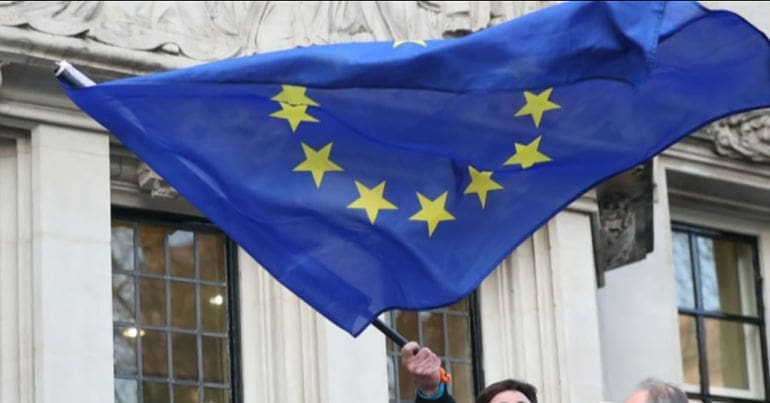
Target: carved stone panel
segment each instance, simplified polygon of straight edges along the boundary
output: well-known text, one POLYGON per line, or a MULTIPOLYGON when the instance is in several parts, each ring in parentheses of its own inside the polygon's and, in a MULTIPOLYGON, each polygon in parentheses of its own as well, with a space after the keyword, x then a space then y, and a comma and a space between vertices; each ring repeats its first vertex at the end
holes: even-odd
POLYGON ((178 192, 172 187, 158 174, 153 170, 144 162, 140 162, 137 168, 137 180, 140 188, 150 192, 151 197, 173 199, 178 196, 178 192))
POLYGON ((128 49, 143 50, 174 54, 197 60, 215 60, 292 47, 341 42, 404 39, 427 39, 456 37, 485 28, 553 3, 548 1, 503 2, 497 1, 337 1, 333 2, 321 1, 286 2, 278 1, 120 2, 100 1, 0 1, 0 25, 17 27, 60 36, 76 37, 128 49))
POLYGON ((746 160, 758 163, 770 164, 770 109, 759 109, 731 116, 711 124, 700 130, 695 136, 712 140, 717 154, 736 159, 746 160))

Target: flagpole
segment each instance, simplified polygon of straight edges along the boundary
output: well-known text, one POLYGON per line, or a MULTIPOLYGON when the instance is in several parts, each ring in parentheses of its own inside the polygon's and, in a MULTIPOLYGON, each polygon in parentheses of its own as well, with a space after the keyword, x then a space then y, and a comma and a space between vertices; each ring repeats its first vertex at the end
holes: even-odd
MULTIPOLYGON (((400 347, 404 347, 405 344, 409 341, 399 333, 396 330, 389 326, 378 318, 376 318, 370 323, 373 325, 384 334, 400 347)), ((452 378, 450 374, 446 372, 445 368, 439 368, 439 377, 442 382, 447 383, 451 382, 452 378)))
POLYGON ((82 88, 89 87, 95 85, 95 82, 90 79, 76 68, 66 61, 61 61, 56 62, 57 67, 54 73, 55 77, 62 79, 75 87, 82 88))
POLYGON ((376 318, 372 321, 372 325, 373 325, 384 334, 400 347, 402 347, 409 341, 405 338, 394 329, 389 326, 378 318, 376 318))

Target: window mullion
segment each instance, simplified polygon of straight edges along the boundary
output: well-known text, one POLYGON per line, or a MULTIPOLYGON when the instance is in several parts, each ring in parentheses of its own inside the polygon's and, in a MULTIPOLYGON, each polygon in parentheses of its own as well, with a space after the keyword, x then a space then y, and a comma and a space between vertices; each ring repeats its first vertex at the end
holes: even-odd
POLYGON ((171 297, 171 289, 169 280, 170 272, 170 252, 168 238, 169 232, 164 232, 163 242, 164 256, 164 266, 163 268, 164 278, 165 300, 166 338, 168 377, 169 381, 167 387, 169 395, 169 402, 174 403, 174 384, 175 378, 173 360, 173 350, 172 339, 173 334, 171 330, 172 326, 171 316, 172 312, 171 297))
POLYGON ((133 232, 133 271, 132 276, 134 283, 135 310, 134 315, 135 326, 137 329, 137 336, 135 340, 137 359, 137 379, 136 377, 137 386, 138 402, 143 403, 143 387, 143 363, 142 346, 143 342, 141 336, 141 332, 143 328, 143 319, 141 313, 140 275, 138 275, 139 269, 138 265, 139 226, 135 223, 132 224, 133 232))
MULTIPOLYGON (((695 318, 696 322, 696 331, 699 362, 700 382, 701 392, 706 395, 710 395, 710 387, 708 367, 708 359, 706 339, 705 321, 702 315, 696 314, 695 318)), ((704 311, 700 268, 699 253, 697 241, 697 237, 692 233, 688 231, 688 237, 690 249, 690 254, 695 295, 695 307, 697 311, 704 311)))
POLYGON ((755 298, 757 306, 757 315, 760 320, 759 326, 760 338, 760 348, 762 365, 762 380, 764 384, 764 395, 765 399, 770 399, 770 368, 768 368, 768 350, 766 342, 767 338, 767 332, 765 324, 765 305, 763 297, 763 292, 764 280, 761 272, 757 245, 755 241, 753 244, 753 251, 752 262, 754 270, 755 286, 755 298))

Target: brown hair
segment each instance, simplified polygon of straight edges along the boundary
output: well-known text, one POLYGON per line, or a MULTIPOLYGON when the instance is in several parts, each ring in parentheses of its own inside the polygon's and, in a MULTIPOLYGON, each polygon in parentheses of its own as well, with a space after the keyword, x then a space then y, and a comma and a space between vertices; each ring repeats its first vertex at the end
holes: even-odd
POLYGON ((488 403, 499 393, 510 390, 519 392, 526 396, 532 403, 537 403, 536 388, 532 385, 512 379, 507 379, 487 386, 478 396, 475 403, 488 403))

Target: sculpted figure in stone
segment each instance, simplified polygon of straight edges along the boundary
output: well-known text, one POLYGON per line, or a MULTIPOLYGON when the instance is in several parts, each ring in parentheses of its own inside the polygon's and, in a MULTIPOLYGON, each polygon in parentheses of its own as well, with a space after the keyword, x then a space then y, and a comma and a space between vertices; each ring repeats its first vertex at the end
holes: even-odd
POLYGON ((770 109, 761 109, 747 112, 725 118, 702 129, 705 133, 713 139, 718 154, 730 157, 758 162, 770 163, 770 109))
POLYGON ((124 48, 180 54, 196 60, 213 60, 299 46, 356 41, 451 38, 479 30, 545 6, 548 2, 536 1, 514 2, 484 1, 423 1, 314 1, 292 2, 265 1, 135 2, 83 1, 40 2, 36 1, 0 1, 0 25, 17 27, 62 36, 76 36, 124 48))

